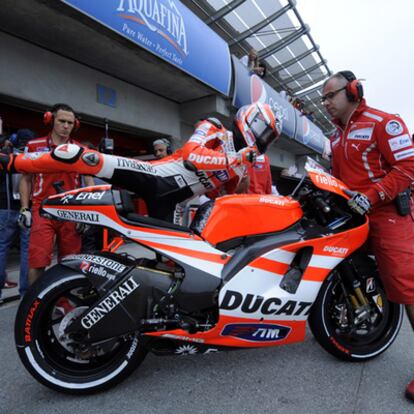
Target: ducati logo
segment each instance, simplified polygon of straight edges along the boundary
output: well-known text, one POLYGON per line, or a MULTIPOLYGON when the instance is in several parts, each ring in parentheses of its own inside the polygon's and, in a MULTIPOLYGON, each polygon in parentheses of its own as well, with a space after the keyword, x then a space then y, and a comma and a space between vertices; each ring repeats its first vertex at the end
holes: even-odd
POLYGON ((299 302, 292 300, 283 301, 282 299, 274 297, 266 298, 258 295, 248 294, 244 296, 240 292, 228 290, 225 295, 220 305, 220 308, 226 310, 233 310, 240 309, 242 313, 250 314, 258 312, 264 315, 292 315, 297 316, 308 315, 312 302, 299 302))

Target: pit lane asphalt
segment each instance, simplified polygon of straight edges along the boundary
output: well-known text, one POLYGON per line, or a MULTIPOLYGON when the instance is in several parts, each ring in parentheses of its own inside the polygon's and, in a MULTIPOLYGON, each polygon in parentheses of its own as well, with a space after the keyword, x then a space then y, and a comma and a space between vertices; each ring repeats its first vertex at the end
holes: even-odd
POLYGON ((398 337, 390 349, 374 360, 363 363, 344 363, 333 358, 318 345, 309 331, 305 343, 258 350, 225 352, 205 355, 156 357, 150 353, 142 364, 128 379, 111 390, 90 396, 69 396, 52 391, 36 382, 24 369, 15 350, 13 336, 13 326, 17 303, 0 306, 0 412, 10 414, 31 413, 75 414, 138 413, 143 414, 166 413, 194 414, 289 413, 334 413, 395 414, 414 413, 414 404, 405 400, 403 393, 406 383, 414 378, 414 337, 406 317, 398 337))

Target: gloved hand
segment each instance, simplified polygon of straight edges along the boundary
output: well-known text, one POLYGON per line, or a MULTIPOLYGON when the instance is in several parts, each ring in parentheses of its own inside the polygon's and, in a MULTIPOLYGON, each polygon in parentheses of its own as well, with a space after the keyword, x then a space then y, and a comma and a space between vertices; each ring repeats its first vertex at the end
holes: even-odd
POLYGON ((245 165, 254 165, 257 159, 257 151, 255 148, 249 147, 245 147, 237 152, 234 159, 233 163, 240 165, 242 164, 245 165))
POLYGON ((20 213, 17 221, 19 226, 24 229, 27 229, 31 227, 32 225, 32 215, 30 209, 26 208, 21 208, 20 211, 20 213))
POLYGON ((355 212, 361 215, 363 215, 367 214, 370 210, 372 208, 371 203, 368 198, 365 194, 359 192, 346 189, 342 189, 347 195, 351 197, 348 201, 348 204, 351 209, 355 212))

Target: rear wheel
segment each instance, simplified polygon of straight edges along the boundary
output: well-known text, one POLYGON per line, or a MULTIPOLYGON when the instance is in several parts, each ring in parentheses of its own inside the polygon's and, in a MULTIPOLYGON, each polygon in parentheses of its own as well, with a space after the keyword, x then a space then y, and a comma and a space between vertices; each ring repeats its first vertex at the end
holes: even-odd
POLYGON ((111 338, 94 345, 86 345, 77 341, 76 333, 69 336, 64 334, 65 327, 78 317, 98 299, 98 295, 84 275, 76 274, 61 266, 57 265, 44 275, 41 281, 28 291, 19 307, 15 324, 15 338, 19 356, 26 368, 36 380, 53 389, 68 393, 84 394, 104 390, 118 383, 129 375, 144 359, 147 351, 142 347, 138 334, 120 338, 111 338))
POLYGON ((371 296, 367 295, 369 302, 362 313, 355 310, 349 299, 349 295, 343 283, 339 272, 335 271, 323 284, 316 301, 313 305, 309 320, 311 330, 318 343, 327 351, 336 357, 348 361, 364 361, 376 357, 387 349, 394 341, 400 329, 403 318, 403 306, 388 301, 379 280, 374 278, 376 293, 371 296))

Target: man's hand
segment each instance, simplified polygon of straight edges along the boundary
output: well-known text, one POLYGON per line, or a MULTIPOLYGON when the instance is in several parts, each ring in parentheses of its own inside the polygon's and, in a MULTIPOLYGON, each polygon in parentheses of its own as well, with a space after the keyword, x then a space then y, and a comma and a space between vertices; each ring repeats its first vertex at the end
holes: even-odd
POLYGON ((351 197, 348 201, 348 204, 351 209, 355 212, 361 215, 364 215, 368 213, 371 209, 371 204, 368 198, 365 194, 356 191, 352 191, 347 189, 343 189, 344 193, 351 197))
POLYGON ((233 162, 239 165, 254 165, 257 159, 257 151, 255 148, 249 147, 245 147, 237 152, 235 155, 235 159, 233 162))
POLYGON ((31 227, 32 225, 32 215, 30 209, 26 208, 22 208, 21 207, 20 212, 18 219, 18 225, 23 229, 27 229, 31 227))

